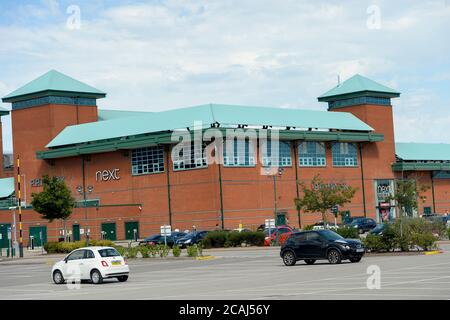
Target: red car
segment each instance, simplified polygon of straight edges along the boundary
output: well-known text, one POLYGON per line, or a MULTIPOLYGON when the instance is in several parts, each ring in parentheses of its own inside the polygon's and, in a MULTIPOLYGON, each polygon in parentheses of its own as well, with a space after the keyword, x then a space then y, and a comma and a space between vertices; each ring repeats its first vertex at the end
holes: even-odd
POLYGON ((283 244, 291 234, 295 231, 293 227, 287 226, 278 226, 278 227, 270 229, 270 237, 269 234, 269 229, 265 229, 264 232, 266 236, 264 242, 264 246, 270 246, 271 242, 276 242, 278 238, 278 244, 283 245, 283 244))

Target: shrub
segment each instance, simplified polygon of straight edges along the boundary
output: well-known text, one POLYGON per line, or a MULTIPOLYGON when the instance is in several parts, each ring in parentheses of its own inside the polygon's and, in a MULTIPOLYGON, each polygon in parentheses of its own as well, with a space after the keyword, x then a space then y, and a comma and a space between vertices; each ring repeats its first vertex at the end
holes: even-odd
POLYGON ((121 246, 117 246, 116 249, 118 251, 121 256, 126 256, 126 251, 127 249, 121 246))
POLYGON ((261 246, 263 246, 265 237, 264 233, 259 231, 255 231, 257 232, 231 232, 227 234, 227 238, 224 244, 225 247, 235 247, 240 246, 244 243, 248 245, 261 246))
POLYGON ((314 225, 308 225, 304 227, 303 230, 304 231, 313 230, 314 225))
POLYGON ((168 246, 163 245, 159 245, 158 248, 159 256, 162 258, 167 257, 170 251, 170 247, 168 246))
POLYGON ((225 243, 227 239, 228 233, 223 231, 212 231, 214 232, 209 232, 206 236, 202 241, 203 244, 205 248, 215 248, 224 247, 225 243))
POLYGON ((150 245, 149 247, 148 245, 149 252, 151 256, 152 257, 156 257, 156 256, 159 252, 159 247, 156 245, 150 245))
POLYGON ((412 243, 416 246, 417 246, 423 250, 427 251, 433 247, 437 239, 436 236, 430 233, 424 233, 426 234, 418 233, 414 233, 411 238, 412 238, 412 243))
POLYGON ((198 255, 198 250, 196 245, 192 245, 194 246, 187 246, 187 253, 189 257, 197 257, 198 255))
POLYGON ((383 242, 382 236, 372 234, 368 234, 362 241, 364 245, 366 250, 372 252, 378 252, 382 251, 386 249, 385 246, 383 242))
POLYGON ((146 246, 139 246, 138 249, 139 247, 139 252, 140 252, 143 258, 149 258, 149 253, 150 249, 146 246))
POLYGON ((138 251, 139 253, 139 248, 137 247, 131 247, 126 249, 126 257, 132 259, 132 258, 136 258, 137 256, 138 251))
POLYGON ((447 231, 447 235, 450 240, 450 228, 448 228, 447 231))
POLYGON ((181 255, 181 251, 182 251, 180 247, 176 245, 174 246, 173 247, 172 252, 174 257, 179 257, 181 255))
POLYGON ((341 227, 343 228, 338 228, 333 230, 344 238, 355 239, 359 239, 358 229, 357 228, 347 227, 341 227))

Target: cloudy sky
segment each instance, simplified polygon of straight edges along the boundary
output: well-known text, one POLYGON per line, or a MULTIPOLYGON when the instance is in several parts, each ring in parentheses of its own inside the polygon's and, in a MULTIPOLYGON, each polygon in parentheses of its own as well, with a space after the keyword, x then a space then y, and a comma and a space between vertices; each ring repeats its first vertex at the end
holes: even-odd
MULTIPOLYGON (((55 69, 109 93, 107 98, 99 101, 100 108, 154 111, 206 103, 222 103, 325 110, 326 106, 315 98, 337 84, 338 74, 343 81, 356 72, 399 90, 403 96, 393 100, 397 141, 439 142, 450 143, 450 0, 388 1, 374 0, 332 1, 268 0, 170 0, 166 1, 72 0, 0 0, 0 97, 7 94, 51 69, 55 69)), ((4 118, 4 150, 12 151, 10 119, 4 118)), ((11 108, 9 104, 0 104, 5 108, 11 108)))

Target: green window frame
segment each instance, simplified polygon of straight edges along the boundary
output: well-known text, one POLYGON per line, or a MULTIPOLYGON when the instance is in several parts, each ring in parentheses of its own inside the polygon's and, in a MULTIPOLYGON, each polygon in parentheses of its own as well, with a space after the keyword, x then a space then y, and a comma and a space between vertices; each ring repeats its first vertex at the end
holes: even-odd
POLYGON ((164 172, 164 150, 163 146, 157 146, 153 147, 149 147, 136 149, 132 150, 132 176, 144 175, 149 174, 160 173, 164 172))
POLYGON ((307 141, 298 143, 298 162, 300 167, 326 167, 326 148, 324 142, 307 141))
POLYGON ((333 143, 332 148, 333 167, 358 167, 357 145, 356 143, 340 142, 336 142, 338 143, 333 143))
POLYGON ((284 141, 278 141, 278 159, 276 156, 272 156, 272 144, 270 139, 260 144, 262 145, 259 147, 262 148, 262 157, 261 161, 263 167, 292 167, 291 147, 291 143, 284 141), (277 164, 274 163, 278 160, 277 164))
POLYGON ((207 159, 204 155, 204 151, 207 144, 203 142, 203 143, 200 142, 196 143, 193 141, 189 144, 184 144, 180 152, 178 160, 173 161, 173 171, 180 171, 196 169, 204 168, 208 168, 208 163, 207 159))
POLYGON ((235 138, 230 143, 230 139, 225 140, 223 146, 223 163, 225 167, 253 167, 256 165, 255 156, 255 150, 253 141, 247 138, 245 140, 236 138, 235 138), (232 154, 227 154, 227 143, 231 144, 232 154))

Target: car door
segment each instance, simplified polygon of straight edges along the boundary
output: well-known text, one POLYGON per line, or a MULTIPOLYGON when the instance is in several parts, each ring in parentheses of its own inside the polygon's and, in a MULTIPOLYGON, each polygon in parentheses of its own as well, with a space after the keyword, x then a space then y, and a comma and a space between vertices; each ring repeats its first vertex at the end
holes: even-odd
POLYGON ((307 245, 306 238, 306 233, 299 233, 301 234, 296 234, 294 237, 294 245, 293 247, 296 257, 299 259, 307 257, 306 252, 306 243, 307 245))
POLYGON ((322 250, 323 242, 320 236, 317 232, 308 232, 306 238, 306 243, 307 241, 306 248, 306 252, 309 258, 320 258, 322 255, 322 250))
POLYGON ((81 265, 83 261, 84 254, 85 254, 84 250, 76 250, 66 257, 66 263, 64 264, 63 271, 63 275, 65 279, 69 280, 71 279, 76 281, 81 279, 82 275, 81 265))
POLYGON ((84 255, 82 259, 80 261, 81 279, 90 279, 90 274, 91 270, 95 267, 96 261, 94 252, 91 250, 85 249, 87 250, 82 250, 84 251, 84 255))

